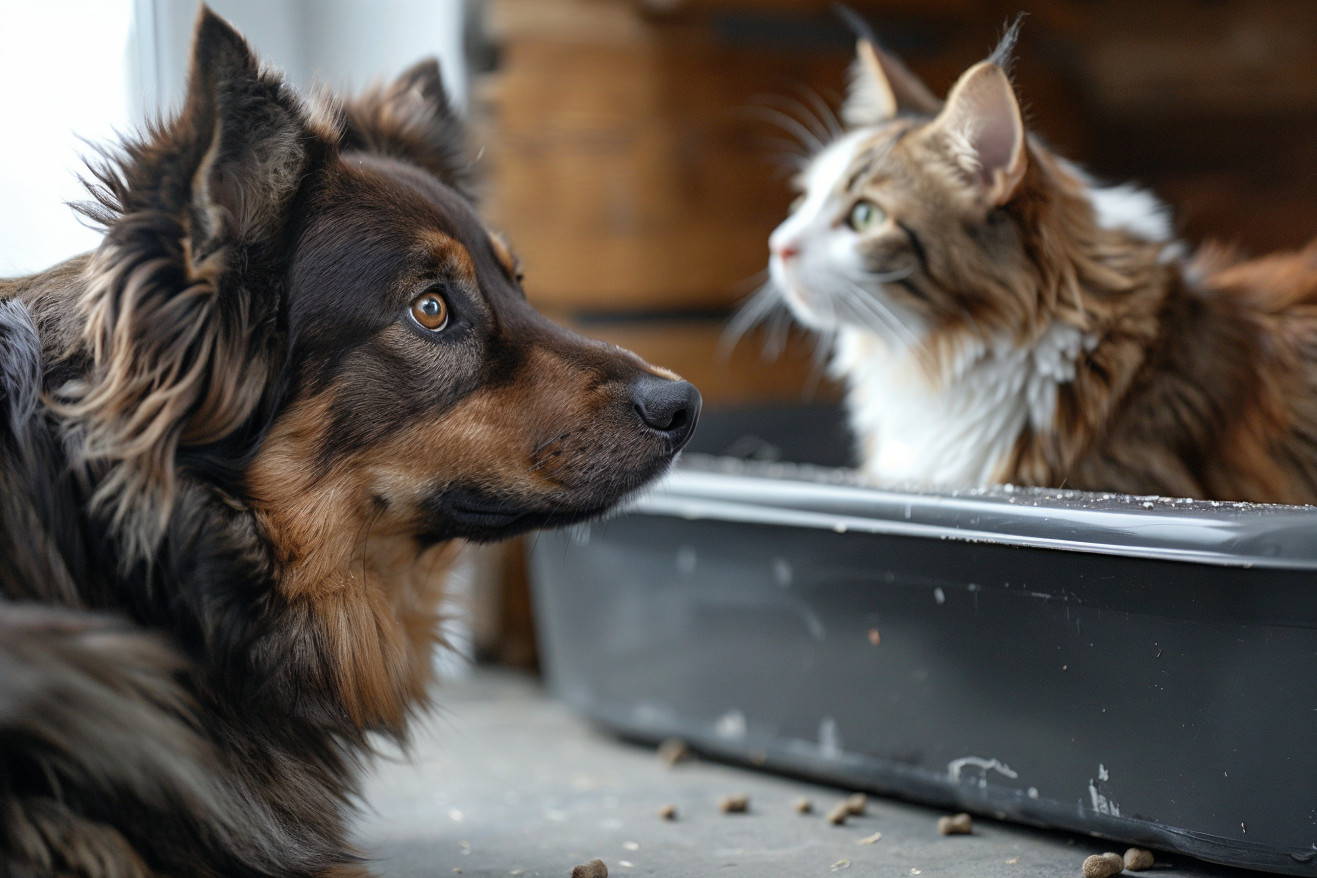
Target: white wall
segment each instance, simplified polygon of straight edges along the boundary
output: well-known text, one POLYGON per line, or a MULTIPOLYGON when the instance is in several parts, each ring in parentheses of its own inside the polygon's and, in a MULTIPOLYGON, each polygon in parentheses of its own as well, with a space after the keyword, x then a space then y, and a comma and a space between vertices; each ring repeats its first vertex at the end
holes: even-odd
MULTIPOLYGON (((466 76, 462 42, 465 0, 235 0, 211 0, 210 7, 233 23, 264 58, 283 71, 303 91, 320 82, 341 90, 353 90, 397 73, 426 56, 439 57, 448 90, 458 104, 465 105, 466 76)), ((174 106, 180 101, 187 67, 187 54, 198 3, 194 0, 138 0, 154 6, 161 94, 174 106)))
POLYGON ((66 202, 85 199, 85 191, 76 177, 84 167, 80 157, 91 152, 79 136, 96 143, 110 140, 130 122, 129 97, 135 65, 130 57, 133 0, 0 0, 0 278, 32 272, 95 246, 100 235, 80 224, 66 202))
MULTIPOLYGON (((0 0, 0 278, 33 272, 96 246, 99 235, 81 224, 66 203, 86 198, 76 176, 84 171, 81 157, 93 153, 84 141, 110 143, 162 109, 180 105, 198 0, 0 0)), ((266 60, 283 69, 300 89, 321 81, 337 88, 359 88, 376 79, 394 75, 426 55, 438 55, 454 101, 465 106, 466 79, 462 49, 464 0, 214 0, 210 6, 233 22, 266 60)))

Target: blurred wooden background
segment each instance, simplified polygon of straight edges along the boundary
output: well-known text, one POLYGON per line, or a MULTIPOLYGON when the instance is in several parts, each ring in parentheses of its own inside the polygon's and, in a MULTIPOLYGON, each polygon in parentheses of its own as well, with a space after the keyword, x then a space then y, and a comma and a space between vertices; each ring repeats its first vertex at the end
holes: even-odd
MULTIPOLYGON (((769 231, 785 217, 792 195, 780 160, 783 132, 764 119, 766 109, 796 114, 817 95, 836 108, 855 39, 826 0, 488 0, 483 9, 491 70, 476 80, 473 108, 484 147, 486 213, 509 237, 523 261, 530 300, 552 316, 678 371, 701 387, 708 405, 753 404, 836 392, 817 379, 808 342, 796 336, 781 357, 763 358, 763 336, 748 337, 729 354, 718 345, 727 318, 763 277, 769 231)), ((1255 253, 1301 246, 1317 234, 1317 3, 1310 0, 1050 0, 850 0, 886 44, 942 95, 961 71, 990 52, 1007 21, 1027 11, 1013 74, 1032 130, 1107 182, 1131 181, 1150 188, 1173 207, 1180 233, 1191 245, 1216 238, 1255 253)), ((512 589, 482 625, 485 652, 521 663, 535 654, 516 558, 485 561, 512 589)))

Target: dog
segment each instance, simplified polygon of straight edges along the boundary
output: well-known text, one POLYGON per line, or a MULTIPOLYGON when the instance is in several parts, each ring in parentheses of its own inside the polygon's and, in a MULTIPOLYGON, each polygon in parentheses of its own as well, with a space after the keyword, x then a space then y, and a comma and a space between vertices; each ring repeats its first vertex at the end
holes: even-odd
POLYGON ((530 308, 513 251, 476 216, 464 126, 449 105, 434 60, 354 99, 303 98, 258 59, 232 26, 204 8, 196 26, 186 98, 181 112, 94 163, 86 214, 105 228, 99 248, 34 276, 0 282, 0 864, 9 876, 356 875, 367 869, 347 839, 359 774, 377 735, 403 740, 409 719, 425 706, 444 572, 464 541, 489 541, 600 516, 665 471, 696 428, 701 399, 695 387, 623 350, 567 332, 530 308))

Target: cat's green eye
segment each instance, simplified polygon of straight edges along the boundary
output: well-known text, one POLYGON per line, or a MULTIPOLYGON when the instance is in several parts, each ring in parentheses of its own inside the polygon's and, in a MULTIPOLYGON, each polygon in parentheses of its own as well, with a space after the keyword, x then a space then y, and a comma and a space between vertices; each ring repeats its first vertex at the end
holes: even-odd
POLYGON ((885 215, 881 209, 871 201, 865 200, 859 200, 852 208, 847 221, 848 225, 857 232, 864 231, 880 223, 885 219, 885 215))

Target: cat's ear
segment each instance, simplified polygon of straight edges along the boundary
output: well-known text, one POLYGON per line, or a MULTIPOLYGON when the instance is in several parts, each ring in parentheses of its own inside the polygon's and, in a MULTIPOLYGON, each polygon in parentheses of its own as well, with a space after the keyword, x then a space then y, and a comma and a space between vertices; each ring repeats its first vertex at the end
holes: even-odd
POLYGON ((864 38, 857 41, 857 56, 851 67, 848 92, 842 111, 843 120, 850 126, 863 126, 879 124, 894 117, 898 111, 897 101, 894 92, 878 58, 874 44, 864 38))
POLYGON ((930 130, 956 165, 981 192, 990 205, 999 206, 1008 202, 1013 196, 1027 168, 1026 136, 1019 105, 1009 78, 1000 66, 991 62, 981 62, 963 74, 953 88, 942 111, 930 125, 930 130))
POLYGON ((941 108, 942 103, 913 72, 894 56, 882 49, 870 39, 862 36, 857 43, 857 56, 851 67, 849 89, 842 113, 844 121, 853 126, 875 125, 887 121, 902 111, 934 116, 941 108))

